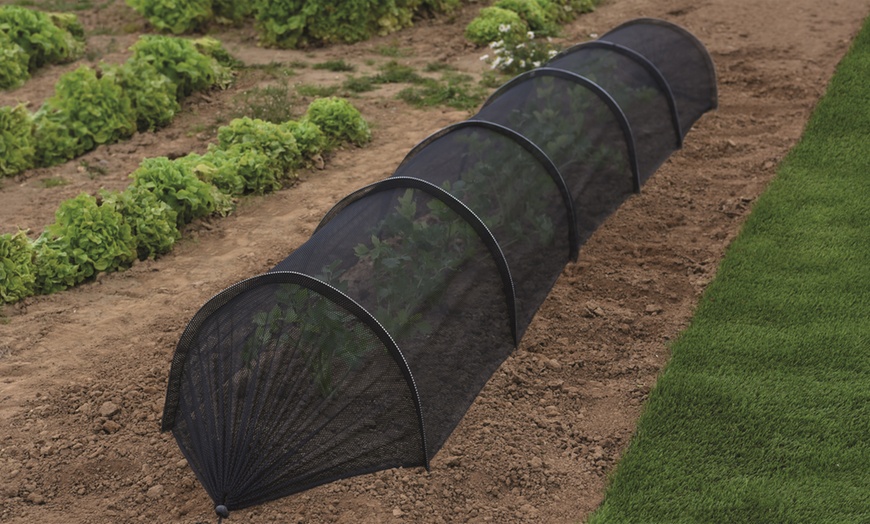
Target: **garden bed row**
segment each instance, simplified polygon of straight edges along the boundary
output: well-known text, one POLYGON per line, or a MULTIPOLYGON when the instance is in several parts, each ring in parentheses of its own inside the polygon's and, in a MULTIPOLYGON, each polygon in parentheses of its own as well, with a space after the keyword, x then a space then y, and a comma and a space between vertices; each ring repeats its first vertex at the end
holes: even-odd
POLYGON ((310 164, 321 155, 347 142, 361 145, 370 139, 369 127, 357 109, 343 98, 324 98, 311 102, 303 119, 276 124, 247 117, 236 119, 219 129, 217 142, 204 155, 192 154, 173 160, 163 157, 145 159, 131 175, 133 183, 122 192, 103 192, 97 197, 85 193, 61 203, 56 213, 56 220, 34 241, 24 231, 0 236, 0 302, 12 303, 31 295, 53 293, 92 279, 99 273, 126 269, 137 259, 154 258, 169 251, 181 235, 180 229, 192 220, 215 213, 225 215, 233 209, 235 197, 247 194, 263 194, 276 190, 296 178, 296 171, 310 164))

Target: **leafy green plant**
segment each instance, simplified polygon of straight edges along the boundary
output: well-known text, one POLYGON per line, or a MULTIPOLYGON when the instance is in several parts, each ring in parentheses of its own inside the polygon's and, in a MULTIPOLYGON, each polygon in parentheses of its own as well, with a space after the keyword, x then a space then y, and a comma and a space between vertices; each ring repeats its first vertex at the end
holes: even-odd
POLYGON ((30 76, 28 68, 29 56, 23 48, 12 40, 6 33, 0 30, 0 88, 5 89, 18 87, 24 84, 30 76))
POLYGON ((125 0, 126 4, 143 16, 156 28, 161 31, 167 31, 177 34, 193 31, 201 28, 213 17, 212 6, 212 0, 125 0))
POLYGON ((357 109, 349 101, 339 98, 334 97, 318 99, 310 104, 306 113, 306 118, 321 129, 327 138, 327 150, 335 149, 342 141, 347 141, 357 145, 363 145, 371 139, 371 132, 367 123, 357 109))
POLYGON ((45 231, 33 244, 35 259, 35 294, 51 294, 74 286, 83 280, 82 273, 78 264, 72 254, 70 245, 61 239, 54 238, 45 231))
POLYGON ((264 0, 254 0, 255 17, 261 44, 272 47, 293 48, 307 43, 307 39, 304 35, 308 13, 302 11, 306 0, 282 0, 278 1, 264 0))
POLYGON ((252 2, 232 0, 212 0, 212 8, 215 16, 219 22, 223 22, 236 23, 242 21, 253 13, 254 6, 252 2))
POLYGON ((136 128, 136 117, 129 99, 111 75, 98 77, 96 72, 85 65, 60 77, 55 87, 55 94, 35 113, 35 139, 37 163, 41 166, 53 165, 67 160, 93 149, 100 144, 112 143, 132 135, 136 128))
POLYGON ((80 195, 61 204, 56 212, 56 221, 45 230, 51 240, 64 252, 68 255, 79 269, 78 281, 90 278, 100 271, 112 271, 129 266, 136 257, 136 242, 130 226, 116 209, 113 203, 104 203, 100 205, 94 197, 86 194, 80 195))
POLYGON ((232 145, 225 150, 227 157, 231 159, 230 165, 244 182, 244 193, 265 194, 280 189, 283 182, 287 177, 279 162, 265 150, 255 148, 240 143, 232 145))
POLYGON ((306 29, 314 40, 325 43, 351 43, 365 40, 375 35, 383 35, 411 25, 413 10, 407 6, 409 2, 401 0, 387 0, 374 3, 366 0, 351 0, 339 3, 308 1, 305 7, 310 13, 306 29))
POLYGON ((529 29, 538 33, 543 36, 555 34, 557 27, 555 22, 558 11, 555 5, 549 2, 545 2, 542 4, 541 0, 498 0, 493 6, 517 13, 526 23, 529 29))
POLYGON ((157 157, 143 160, 139 167, 130 175, 133 180, 133 185, 151 191, 160 200, 168 204, 171 209, 177 213, 177 226, 180 227, 196 218, 207 215, 218 209, 218 204, 213 191, 218 191, 213 186, 197 178, 189 167, 180 162, 174 162, 165 157, 157 157))
POLYGON ((355 67, 351 64, 349 64, 342 59, 337 60, 329 60, 325 62, 319 63, 312 66, 313 69, 324 70, 335 72, 350 72, 355 71, 355 67))
POLYGON ((290 100, 290 91, 286 83, 261 87, 256 87, 246 91, 237 97, 239 107, 235 110, 239 117, 245 116, 273 123, 279 123, 289 120, 292 116, 293 105, 290 100))
POLYGON ((539 67, 557 54, 559 50, 547 39, 538 39, 534 32, 530 31, 523 35, 518 35, 510 30, 506 25, 500 28, 501 38, 489 44, 492 53, 484 55, 480 58, 490 64, 491 68, 507 74, 514 75, 539 67))
POLYGON ((150 63, 142 60, 129 60, 120 66, 107 68, 105 75, 111 75, 129 98, 136 117, 136 126, 139 131, 154 130, 164 127, 170 123, 181 107, 177 98, 177 85, 150 63))
POLYGON ((438 11, 450 11, 460 0, 425 1, 417 0, 390 0, 375 2, 368 0, 352 0, 341 2, 328 2, 321 0, 254 0, 254 10, 261 41, 264 45, 288 48, 303 47, 310 44, 352 43, 364 40, 376 35, 383 35, 411 25, 415 13, 421 10, 438 11))
POLYGON ((325 150, 328 142, 327 137, 318 125, 305 118, 298 121, 288 120, 281 125, 293 134, 296 141, 297 147, 302 157, 307 160, 311 160, 325 150))
POLYGON ((296 90, 299 95, 309 97, 327 97, 335 95, 339 90, 340 86, 336 85, 331 86, 327 86, 308 84, 296 84, 296 90))
POLYGON ((231 55, 226 50, 220 40, 206 36, 193 40, 194 46, 200 53, 213 58, 221 65, 230 68, 241 66, 243 63, 231 55))
POLYGON ((121 192, 106 192, 102 193, 103 205, 113 206, 123 217, 125 222, 130 226, 132 234, 136 241, 136 250, 139 260, 150 258, 169 252, 180 236, 177 226, 177 213, 166 203, 158 199, 154 193, 140 186, 131 186, 121 192))
POLYGON ((425 107, 439 105, 445 105, 463 110, 471 110, 480 106, 486 95, 486 91, 473 83, 471 76, 447 72, 443 75, 440 81, 433 79, 425 79, 420 86, 412 86, 404 89, 397 94, 398 98, 417 107, 425 107))
MULTIPOLYGON (((53 25, 69 33, 72 37, 81 42, 85 42, 85 31, 83 26, 77 17, 77 16, 71 13, 53 12, 46 13, 53 25)), ((76 57, 72 56, 66 59, 68 60, 76 57)))
MULTIPOLYGON (((369 241, 358 244, 354 250, 357 262, 370 268, 370 279, 366 285, 378 290, 373 313, 389 332, 395 335, 427 334, 431 329, 420 312, 422 304, 437 301, 437 295, 447 287, 444 282, 460 268, 465 261, 475 256, 476 233, 469 224, 438 200, 430 200, 425 209, 418 209, 412 189, 408 189, 397 201, 396 210, 374 227, 369 241)), ((347 278, 347 272, 330 272, 331 283, 344 286, 353 285, 347 278)))
POLYGON ((189 169, 199 179, 214 186, 223 194, 235 196, 244 194, 246 185, 245 180, 239 173, 234 157, 228 154, 225 150, 215 147, 211 147, 203 156, 193 153, 175 160, 175 162, 181 164, 184 169, 189 169))
POLYGON ((7 176, 14 175, 33 166, 35 155, 35 149, 33 139, 33 122, 30 114, 23 105, 20 104, 14 107, 0 107, 0 176, 7 176))
POLYGON ((465 35, 468 40, 479 46, 483 46, 503 38, 505 32, 520 37, 528 32, 529 28, 525 21, 515 12, 497 7, 488 7, 481 10, 479 15, 466 28, 465 35))
POLYGON ((400 64, 396 61, 392 60, 379 67, 380 72, 372 80, 378 83, 419 83, 423 81, 422 77, 414 71, 412 67, 400 64))
MULTIPOLYGON (((0 6, 0 32, 5 33, 10 40, 22 48, 28 57, 28 70, 32 71, 48 63, 61 63, 73 60, 81 56, 84 50, 84 44, 68 31, 54 24, 51 17, 45 13, 17 6, 0 6)), ((60 18, 77 33, 80 26, 76 29, 73 22, 64 17, 60 18)))
POLYGON ((304 355, 305 364, 320 395, 327 397, 339 394, 338 388, 348 372, 358 366, 364 356, 374 349, 373 340, 361 326, 356 317, 339 308, 319 294, 300 286, 284 284, 275 292, 275 305, 267 311, 258 312, 252 319, 254 330, 242 346, 242 360, 249 368, 261 354, 280 351, 285 355, 304 355))
POLYGON ((129 60, 148 62, 177 85, 177 100, 189 96, 192 92, 206 89, 213 86, 226 86, 232 81, 232 70, 222 65, 214 58, 198 51, 195 44, 191 40, 158 35, 142 35, 131 48, 133 54, 129 60))
POLYGON ((234 145, 239 145, 249 149, 255 149, 267 155, 281 173, 289 173, 301 164, 301 155, 294 134, 285 127, 258 119, 243 117, 232 121, 218 130, 218 147, 227 151, 234 145))
POLYGON ((600 0, 552 0, 557 6, 558 15, 557 20, 560 22, 567 22, 572 20, 581 14, 585 13, 592 12, 600 0))
POLYGON ((16 302, 34 293, 36 269, 33 260, 33 246, 23 230, 15 234, 6 234, 0 235, 0 302, 9 303, 16 302))

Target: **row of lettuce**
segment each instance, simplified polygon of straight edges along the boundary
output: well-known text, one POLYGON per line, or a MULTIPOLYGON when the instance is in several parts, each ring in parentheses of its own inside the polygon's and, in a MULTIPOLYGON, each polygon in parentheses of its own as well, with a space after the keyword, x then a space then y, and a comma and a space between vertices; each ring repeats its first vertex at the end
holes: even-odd
POLYGON ((132 136, 136 131, 153 130, 169 124, 180 108, 180 102, 195 91, 227 85, 232 81, 232 59, 218 40, 208 37, 193 40, 159 35, 142 35, 131 48, 132 56, 121 65, 102 64, 97 70, 85 65, 61 76, 55 86, 55 93, 33 114, 24 105, 0 107, 0 176, 11 176, 33 167, 46 167, 61 163, 92 150, 102 144, 109 144, 132 136))
MULTIPOLYGON (((411 25, 417 16, 451 13, 461 6, 463 0, 388 0, 377 2, 366 0, 352 0, 341 2, 331 2, 324 0, 256 0, 249 2, 236 2, 232 0, 126 0, 127 4, 147 19, 156 29, 178 34, 204 30, 208 25, 215 23, 237 23, 254 18, 262 45, 286 48, 294 48, 335 43, 352 43, 362 41, 377 35, 385 35, 411 25)), ((499 27, 510 26, 517 35, 525 35, 529 30, 543 36, 555 34, 559 23, 570 21, 578 15, 592 10, 597 0, 499 0, 491 6, 483 9, 466 31, 467 38, 478 45, 485 45, 500 39, 499 27)))
POLYGON ((134 182, 121 192, 103 192, 97 197, 84 193, 61 204, 56 212, 56 220, 34 241, 24 231, 0 236, 0 303, 13 303, 31 295, 53 293, 92 279, 99 273, 125 269, 135 261, 153 258, 168 252, 180 237, 182 227, 195 219, 217 213, 224 216, 232 210, 237 196, 271 192, 296 179, 298 170, 309 165, 322 154, 346 143, 362 145, 371 138, 369 126, 355 107, 345 100, 332 97, 313 101, 302 118, 277 124, 247 117, 236 119, 218 130, 218 142, 201 155, 193 153, 174 160, 163 157, 145 159, 130 176, 134 182))
POLYGON ((592 11, 599 0, 498 0, 492 6, 482 9, 477 17, 470 22, 465 31, 465 38, 479 46, 489 45, 490 51, 480 58, 490 64, 491 68, 506 74, 516 75, 541 66, 558 53, 559 47, 552 43, 552 39, 559 31, 559 26, 584 13, 592 11))
POLYGON ((177 34, 203 30, 212 23, 237 23, 250 19, 255 21, 262 45, 290 48, 336 43, 351 43, 390 33, 411 25, 415 17, 431 14, 452 12, 461 5, 462 0, 383 0, 376 2, 369 0, 347 0, 340 2, 321 0, 255 0, 248 2, 229 0, 126 0, 127 4, 147 19, 156 29, 177 34))
POLYGON ((17 6, 0 6, 0 89, 8 89, 21 86, 28 80, 33 71, 47 64, 56 64, 70 62, 79 58, 85 51, 84 30, 75 15, 63 13, 46 13, 17 6))
POLYGON ((580 14, 593 11, 597 0, 498 0, 491 6, 482 9, 478 15, 467 27, 465 33, 466 38, 477 45, 482 46, 507 38, 521 41, 529 38, 530 31, 533 36, 553 36, 559 31, 559 25, 570 21, 580 14))

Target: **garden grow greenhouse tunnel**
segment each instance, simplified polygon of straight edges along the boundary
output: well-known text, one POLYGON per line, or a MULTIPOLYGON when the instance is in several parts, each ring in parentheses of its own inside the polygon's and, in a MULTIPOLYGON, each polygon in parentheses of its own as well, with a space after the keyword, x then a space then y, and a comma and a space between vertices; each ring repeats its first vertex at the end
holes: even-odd
POLYGON ((351 193, 327 213, 310 239, 270 271, 237 283, 213 297, 193 317, 177 345, 170 372, 162 429, 171 430, 184 455, 221 515, 335 480, 394 467, 426 467, 462 418, 486 382, 515 347, 560 273, 598 226, 680 146, 687 131, 702 114, 718 105, 715 72, 705 48, 689 32, 664 20, 640 19, 625 23, 595 41, 579 44, 557 55, 544 66, 518 76, 497 90, 474 117, 439 131, 412 149, 391 177, 351 193))

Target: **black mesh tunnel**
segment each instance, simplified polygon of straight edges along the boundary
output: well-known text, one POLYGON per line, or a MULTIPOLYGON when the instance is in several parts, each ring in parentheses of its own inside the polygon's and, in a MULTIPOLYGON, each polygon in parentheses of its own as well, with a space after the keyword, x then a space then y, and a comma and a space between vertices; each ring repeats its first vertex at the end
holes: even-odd
POLYGON ((702 43, 692 34, 678 25, 658 19, 642 18, 629 21, 613 29, 599 38, 603 41, 612 42, 634 50, 645 57, 659 69, 670 85, 679 115, 683 136, 704 113, 717 107, 718 103, 716 75, 712 60, 702 43))
POLYGON ((403 356, 387 332, 367 311, 338 290, 305 275, 284 272, 264 274, 241 282, 213 297, 189 323, 177 347, 172 366, 162 429, 171 429, 184 456, 215 503, 235 510, 355 474, 402 466, 428 466, 419 400, 414 382, 403 356))
POLYGON ((583 77, 561 69, 539 68, 520 75, 501 87, 485 102, 483 107, 472 119, 497 123, 514 130, 536 144, 555 164, 565 181, 573 199, 580 243, 584 243, 605 219, 629 196, 640 189, 634 140, 627 118, 612 97, 596 84, 583 77))
POLYGON ((628 48, 604 41, 592 41, 575 46, 559 54, 547 63, 547 67, 567 70, 593 81, 613 97, 626 116, 635 142, 640 182, 644 183, 673 152, 681 146, 682 136, 676 105, 667 80, 657 68, 643 56, 628 48))
POLYGON ((479 217, 492 233, 504 253, 515 285, 518 333, 520 338, 567 262, 576 258, 578 243, 572 198, 559 172, 546 155, 530 141, 508 128, 484 121, 465 121, 445 128, 424 140, 410 151, 393 176, 409 176, 426 180, 442 188, 461 201, 479 217))
POLYGON ((495 369, 512 352, 517 341, 513 284, 504 256, 489 230, 468 208, 445 191, 423 180, 395 177, 364 187, 339 202, 324 218, 312 238, 274 268, 278 271, 293 271, 311 275, 338 288, 357 301, 385 326, 406 358, 419 390, 425 424, 428 457, 435 455, 495 369))
POLYGON ((219 515, 339 479, 394 467, 426 467, 443 445, 497 368, 515 348, 561 272, 605 219, 636 192, 681 143, 694 122, 717 104, 716 76, 708 53, 692 34, 668 22, 641 18, 621 25, 597 40, 571 47, 542 67, 517 76, 496 91, 473 118, 435 132, 410 151, 391 177, 357 190, 338 202, 324 217, 312 236, 270 271, 235 284, 209 300, 190 321, 177 346, 170 373, 161 430, 171 430, 189 464, 215 504, 219 515))

